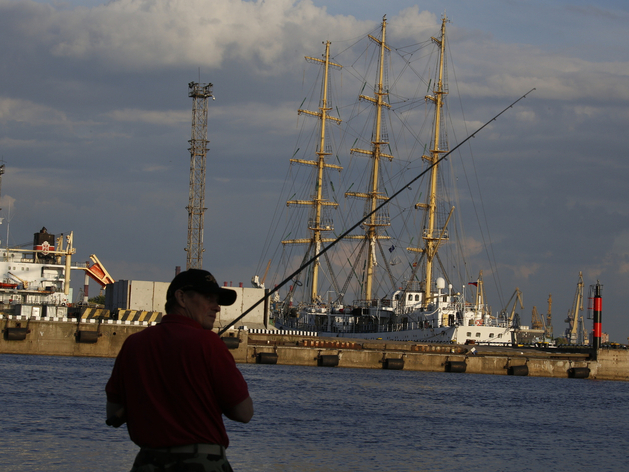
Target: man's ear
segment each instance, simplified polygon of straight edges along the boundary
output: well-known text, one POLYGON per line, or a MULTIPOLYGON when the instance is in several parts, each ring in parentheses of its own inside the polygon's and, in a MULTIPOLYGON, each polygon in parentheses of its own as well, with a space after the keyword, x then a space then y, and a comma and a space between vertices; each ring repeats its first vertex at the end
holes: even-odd
POLYGON ((175 291, 174 296, 180 306, 185 306, 185 293, 183 290, 179 289, 180 290, 175 291))

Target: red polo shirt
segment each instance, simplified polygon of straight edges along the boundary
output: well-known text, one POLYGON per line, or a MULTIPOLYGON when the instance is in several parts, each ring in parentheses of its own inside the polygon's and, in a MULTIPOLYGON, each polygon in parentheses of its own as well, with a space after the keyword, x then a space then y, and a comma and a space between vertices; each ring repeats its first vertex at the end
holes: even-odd
POLYGON ((198 322, 183 316, 171 314, 164 316, 160 324, 145 329, 128 337, 118 355, 110 378, 106 386, 107 401, 123 405, 126 409, 128 429, 131 440, 140 446, 157 448, 199 443, 219 444, 228 447, 229 441, 222 418, 222 412, 239 404, 249 396, 247 385, 225 344, 216 333, 203 329, 198 322))

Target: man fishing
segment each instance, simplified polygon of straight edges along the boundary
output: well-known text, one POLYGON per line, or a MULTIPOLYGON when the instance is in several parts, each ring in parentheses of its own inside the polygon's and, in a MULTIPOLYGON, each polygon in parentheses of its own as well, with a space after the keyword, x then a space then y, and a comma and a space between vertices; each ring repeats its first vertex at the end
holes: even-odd
POLYGON ((106 386, 107 402, 107 424, 118 427, 126 421, 131 440, 141 448, 133 464, 132 472, 233 471, 224 453, 229 443, 222 416, 243 423, 249 422, 253 415, 253 404, 245 381, 223 341, 212 330, 220 306, 232 305, 238 296, 235 291, 220 287, 209 271, 190 269, 175 276, 167 291, 166 314, 160 323, 129 336, 119 352, 110 378, 106 386))

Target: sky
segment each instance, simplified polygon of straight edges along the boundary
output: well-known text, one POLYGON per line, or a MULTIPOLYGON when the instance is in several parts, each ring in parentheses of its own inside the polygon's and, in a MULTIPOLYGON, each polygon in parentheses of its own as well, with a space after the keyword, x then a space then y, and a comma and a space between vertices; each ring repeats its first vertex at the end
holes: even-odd
MULTIPOLYGON (((507 301, 517 286, 524 294, 523 319, 528 322, 533 305, 544 314, 551 292, 555 335, 567 327, 563 320, 573 302, 580 270, 586 287, 599 281, 603 286, 603 329, 613 341, 626 343, 629 336, 629 314, 622 300, 629 281, 629 166, 627 152, 629 121, 629 4, 619 1, 395 1, 309 1, 167 0, 67 1, 0 0, 0 156, 6 166, 0 191, 0 244, 25 244, 43 225, 53 234, 74 232, 75 260, 83 261, 95 253, 115 279, 170 281, 177 265, 185 268, 192 101, 188 96, 188 82, 213 83, 214 100, 209 104, 204 266, 221 282, 245 285, 266 266, 265 243, 299 133, 297 111, 304 98, 308 68, 303 56, 320 57, 324 40, 340 48, 376 30, 385 13, 390 44, 406 45, 437 35, 443 12, 449 17, 450 76, 470 132, 534 87, 535 91, 473 139, 474 164, 491 242, 502 294, 487 286, 496 309, 507 301)), ((353 74, 343 71, 343 93, 349 95, 353 74)), ((75 291, 83 284, 83 274, 72 274, 75 291)))

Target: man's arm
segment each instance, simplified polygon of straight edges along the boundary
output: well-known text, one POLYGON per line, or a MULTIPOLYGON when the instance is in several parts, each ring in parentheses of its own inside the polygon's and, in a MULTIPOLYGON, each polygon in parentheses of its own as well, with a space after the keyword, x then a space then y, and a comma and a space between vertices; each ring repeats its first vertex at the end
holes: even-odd
POLYGON ((118 404, 107 401, 106 408, 106 424, 110 426, 116 427, 120 427, 126 420, 125 410, 123 405, 118 404))
POLYGON ((251 419, 254 413, 252 398, 249 396, 240 403, 230 409, 223 412, 227 418, 231 419, 231 420, 243 423, 248 423, 251 419))

